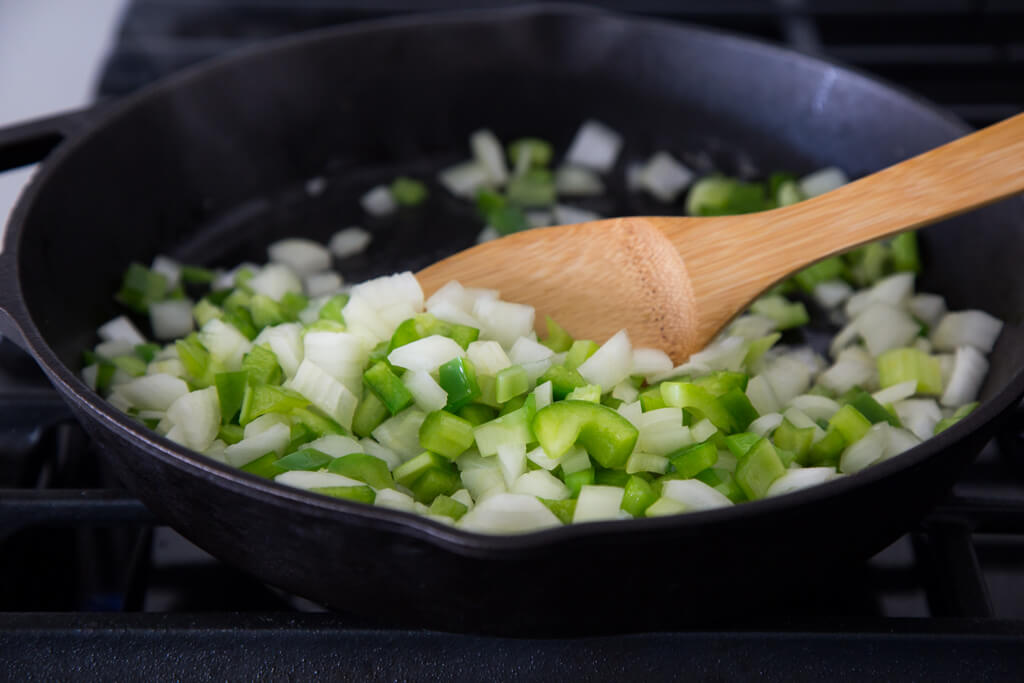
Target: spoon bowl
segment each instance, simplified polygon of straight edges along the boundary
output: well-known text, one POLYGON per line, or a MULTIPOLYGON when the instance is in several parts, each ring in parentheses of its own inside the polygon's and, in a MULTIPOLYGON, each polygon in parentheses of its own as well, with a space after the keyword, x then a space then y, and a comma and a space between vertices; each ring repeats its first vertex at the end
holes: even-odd
POLYGON ((467 286, 499 289, 503 298, 536 307, 539 325, 549 315, 576 337, 602 341, 625 327, 634 346, 664 349, 678 363, 702 348, 759 294, 794 271, 822 259, 888 235, 925 226, 1024 191, 1024 113, 811 199, 761 213, 707 218, 679 217, 624 217, 525 231, 473 247, 436 263, 416 274, 427 295, 453 279, 467 286))

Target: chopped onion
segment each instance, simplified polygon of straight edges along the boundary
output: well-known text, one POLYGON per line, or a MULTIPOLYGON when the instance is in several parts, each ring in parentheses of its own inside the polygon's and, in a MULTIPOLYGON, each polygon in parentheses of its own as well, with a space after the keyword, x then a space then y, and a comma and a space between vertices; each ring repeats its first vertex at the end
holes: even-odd
POLYGON ((798 184, 801 193, 808 198, 826 193, 848 183, 849 179, 843 171, 836 167, 826 167, 800 178, 798 184))
POLYGON ((784 418, 780 413, 774 412, 769 412, 762 415, 748 425, 747 431, 757 434, 762 437, 767 436, 777 428, 782 422, 784 418))
POLYGON ((766 493, 766 497, 772 497, 821 484, 840 476, 833 467, 810 467, 788 470, 771 484, 766 493))
POLYGON ((564 165, 555 170, 555 185, 557 194, 567 196, 592 196, 604 194, 605 189, 604 184, 599 176, 590 169, 571 165, 564 165))
POLYGON ((283 264, 291 268, 293 272, 301 276, 319 272, 328 269, 331 263, 331 252, 318 242, 303 238, 287 238, 273 243, 268 248, 268 256, 270 261, 283 264))
POLYGON ((386 420, 373 430, 372 436, 377 442, 397 455, 405 461, 419 454, 423 450, 419 442, 419 430, 426 416, 424 412, 416 408, 407 408, 394 416, 386 420))
POLYGON ((938 404, 933 399, 908 399, 891 404, 904 427, 923 440, 930 438, 933 434, 935 426, 943 416, 938 404))
POLYGON ((917 380, 909 380, 888 387, 871 394, 875 401, 882 405, 891 404, 909 398, 915 394, 917 389, 917 380))
POLYGON ((489 182, 499 186, 507 182, 509 175, 503 147, 499 139, 490 130, 480 130, 473 133, 470 138, 470 146, 476 161, 482 166, 489 182))
POLYGON ((281 454, 290 441, 290 428, 285 423, 277 423, 266 430, 251 437, 247 437, 236 443, 227 446, 224 452, 224 457, 227 463, 237 467, 241 467, 272 451, 281 454))
POLYGON ((177 377, 161 373, 142 376, 125 383, 119 389, 122 395, 131 402, 133 406, 142 410, 148 410, 167 411, 175 401, 189 392, 188 383, 177 377))
POLYGON ((502 534, 520 533, 552 527, 561 526, 561 522, 549 509, 534 496, 514 493, 497 493, 487 497, 482 501, 476 496, 478 502, 474 508, 466 513, 458 522, 458 526, 464 529, 483 533, 502 534))
POLYGON ((860 313, 853 322, 871 355, 877 356, 888 350, 906 346, 917 336, 920 326, 912 317, 903 311, 887 303, 876 302, 871 304, 860 313))
POLYGON ((490 225, 486 225, 477 236, 476 243, 479 244, 499 239, 501 236, 497 229, 490 225))
POLYGON ((574 523, 581 522, 606 520, 619 518, 620 509, 625 489, 615 486, 593 485, 583 485, 578 496, 573 519, 574 523))
POLYGON ((151 271, 162 274, 165 277, 167 289, 172 290, 180 284, 181 274, 181 264, 174 260, 162 255, 157 255, 154 259, 151 266, 151 271))
POLYGON ((984 355, 972 346, 963 346, 956 349, 953 368, 940 400, 941 405, 955 407, 974 401, 988 372, 989 364, 984 355))
POLYGON ((934 327, 947 312, 946 304, 944 298, 938 295, 922 293, 912 296, 908 302, 908 308, 913 315, 920 320, 931 327, 934 327))
POLYGON ((291 378, 295 373, 304 356, 301 325, 295 323, 283 323, 278 325, 265 327, 257 336, 253 343, 257 345, 267 344, 275 355, 278 362, 286 378, 291 378))
POLYGON ((364 482, 337 474, 329 472, 315 471, 291 470, 278 475, 273 479, 278 483, 301 489, 310 489, 336 487, 348 487, 365 486, 364 482))
POLYGON ((465 357, 466 353, 459 344, 451 338, 435 334, 411 342, 395 349, 388 356, 388 361, 394 365, 409 370, 422 370, 429 373, 436 371, 443 364, 457 357, 465 357))
POLYGON ((395 212, 398 206, 391 192, 390 188, 386 185, 379 185, 372 188, 361 197, 360 202, 363 209, 370 215, 379 217, 389 215, 395 212))
POLYGON ((535 311, 532 306, 504 301, 479 298, 474 304, 472 314, 481 322, 481 336, 498 341, 503 347, 510 348, 517 338, 528 336, 533 329, 534 323, 535 311))
POLYGON ((146 343, 145 337, 138 330, 132 322, 125 316, 121 315, 100 326, 97 331, 98 336, 105 341, 123 341, 135 345, 146 343))
POLYGON ((561 204, 556 204, 553 209, 553 216, 556 224, 562 225, 574 224, 599 220, 603 217, 598 213, 577 207, 561 204))
POLYGON ((397 490, 388 488, 377 491, 373 505, 406 512, 415 512, 416 508, 414 499, 410 496, 397 490))
POLYGON ((487 170, 481 163, 474 159, 444 169, 438 176, 438 180, 448 191, 457 196, 469 199, 474 197, 479 189, 489 186, 490 182, 487 170))
POLYGON ((577 369, 581 376, 589 383, 598 385, 609 389, 627 378, 631 372, 633 359, 632 346, 627 332, 623 329, 614 335, 583 363, 577 369))
POLYGON ((304 445, 303 448, 311 448, 322 452, 334 458, 337 458, 354 453, 363 453, 364 451, 361 443, 350 437, 336 434, 328 434, 304 445))
POLYGON ((309 360, 303 360, 293 377, 283 385, 299 392, 314 405, 336 421, 347 430, 351 429, 353 417, 358 400, 357 396, 343 384, 309 360))
POLYGON ((509 490, 513 493, 527 494, 550 500, 562 500, 570 497, 570 491, 564 483, 545 469, 528 471, 521 475, 513 484, 509 490))
POLYGON ((255 292, 266 296, 278 302, 286 293, 302 293, 303 289, 301 281, 288 265, 277 263, 271 263, 263 267, 248 281, 247 286, 255 292))
POLYGON ((193 329, 193 316, 192 312, 193 302, 187 299, 168 299, 168 300, 150 303, 149 314, 154 336, 161 340, 171 340, 187 336, 193 329))
POLYGON ((603 173, 608 172, 614 165, 622 145, 622 136, 607 126, 595 120, 588 120, 581 125, 569 147, 565 159, 566 163, 590 168, 603 173))
POLYGON ((331 271, 307 275, 304 279, 304 289, 307 296, 312 297, 319 297, 338 292, 341 288, 343 284, 343 279, 337 272, 331 271))
POLYGON ((235 371, 241 369, 242 357, 251 350, 252 344, 237 328, 217 318, 212 318, 198 332, 199 341, 209 352, 211 357, 221 363, 226 370, 235 371))
POLYGON ((796 397, 791 401, 791 405, 799 409, 811 418, 815 420, 827 420, 840 410, 841 406, 835 401, 829 398, 822 396, 808 394, 804 394, 796 397))
POLYGON ((851 474, 862 470, 883 458, 888 442, 888 430, 892 428, 885 421, 874 425, 863 437, 846 448, 840 457, 839 470, 844 473, 851 474))
POLYGON ((501 371, 511 366, 512 362, 500 344, 492 340, 486 341, 475 341, 470 343, 467 348, 467 355, 479 374, 495 376, 501 371))
POLYGON ((647 348, 634 348, 633 353, 631 375, 641 375, 648 377, 670 371, 673 367, 672 361, 668 354, 659 349, 647 348))
POLYGON ((853 291, 851 286, 844 281, 840 280, 828 280, 817 284, 812 292, 815 299, 823 308, 830 309, 836 308, 850 297, 853 291))
POLYGON ((1001 321, 985 312, 978 310, 968 310, 946 314, 932 333, 931 340, 937 350, 944 351, 950 351, 962 346, 971 346, 986 353, 991 352, 1003 326, 1001 321))
POLYGON ((696 479, 682 479, 678 480, 670 480, 664 483, 662 490, 664 496, 681 503, 691 510, 705 510, 732 506, 733 502, 719 491, 696 479))
POLYGON ((412 395, 416 406, 425 412, 430 412, 443 409, 447 403, 447 393, 425 370, 410 370, 403 374, 402 382, 412 395))
POLYGON ((498 444, 496 456, 507 488, 511 489, 515 482, 526 470, 526 446, 523 442, 510 443, 498 444))
POLYGON ((328 248, 335 257, 341 259, 364 252, 372 239, 372 234, 358 226, 351 226, 335 233, 331 238, 328 244, 328 248))
POLYGON ((640 181, 645 189, 653 196, 661 201, 666 203, 675 201, 681 192, 692 183, 695 177, 695 173, 677 160, 672 155, 665 151, 658 151, 650 158, 644 167, 640 181))

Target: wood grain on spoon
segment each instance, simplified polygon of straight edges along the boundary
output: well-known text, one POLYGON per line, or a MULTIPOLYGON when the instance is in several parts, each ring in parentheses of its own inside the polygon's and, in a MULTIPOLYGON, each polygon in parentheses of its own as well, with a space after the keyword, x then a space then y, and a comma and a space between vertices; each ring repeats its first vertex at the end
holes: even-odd
POLYGON ((677 363, 702 347, 757 295, 792 272, 821 259, 888 235, 924 226, 1024 191, 1024 118, 1024 113, 810 200, 766 212, 714 218, 662 217, 626 217, 526 231, 471 248, 421 270, 417 276, 428 295, 452 279, 466 286, 497 288, 504 299, 534 305, 541 326, 545 314, 553 317, 574 336, 602 341, 626 327, 634 345, 666 349, 677 363))

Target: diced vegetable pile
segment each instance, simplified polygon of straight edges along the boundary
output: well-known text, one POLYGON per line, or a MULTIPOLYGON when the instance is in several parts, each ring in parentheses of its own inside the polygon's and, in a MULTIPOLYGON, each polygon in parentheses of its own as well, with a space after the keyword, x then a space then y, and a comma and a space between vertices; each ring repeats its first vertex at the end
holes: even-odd
MULTIPOLYGON (((450 283, 428 298, 408 271, 346 287, 331 260, 365 249, 370 236, 354 227, 334 235, 328 248, 306 239, 286 239, 268 247, 269 263, 216 272, 157 257, 150 268, 132 263, 116 298, 140 319, 149 318, 149 338, 125 315, 99 328, 100 344, 86 354, 82 377, 114 405, 170 439, 251 474, 322 494, 413 512, 478 533, 514 533, 584 521, 660 516, 721 507, 786 493, 845 476, 892 457, 950 426, 973 409, 1002 322, 979 310, 948 312, 942 297, 913 291, 919 260, 912 232, 816 263, 760 298, 708 347, 676 367, 661 349, 634 348, 625 329, 607 340, 576 339, 549 318, 543 340, 536 336, 534 308, 500 299, 498 292, 450 283), (839 327, 829 346, 830 362, 807 346, 786 344, 811 319, 808 307, 839 327)), ((490 226, 537 200, 550 203, 565 187, 600 186, 622 143, 608 128, 589 122, 581 130, 549 187, 534 176, 552 160, 551 145, 536 139, 517 140, 506 153, 491 133, 480 132, 470 141, 476 158, 444 173, 444 185, 491 207, 490 226)), ((763 184, 712 175, 694 182, 685 201, 690 213, 706 215, 759 210, 803 199, 846 182, 835 168, 798 179, 777 174, 763 184)), ((640 167, 642 187, 663 201, 673 201, 696 175, 661 152, 640 167)), ((426 187, 411 178, 369 191, 362 204, 370 212, 392 204, 414 205, 423 199, 426 187)))

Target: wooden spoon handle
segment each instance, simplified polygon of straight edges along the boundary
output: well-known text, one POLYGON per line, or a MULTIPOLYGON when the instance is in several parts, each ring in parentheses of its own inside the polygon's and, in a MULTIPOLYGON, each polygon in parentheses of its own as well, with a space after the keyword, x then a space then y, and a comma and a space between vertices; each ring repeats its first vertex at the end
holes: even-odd
POLYGON ((907 160, 808 201, 764 213, 715 219, 714 225, 678 218, 653 219, 681 251, 698 303, 706 292, 726 308, 712 319, 702 319, 701 325, 723 325, 756 295, 790 273, 823 258, 898 232, 921 227, 1024 191, 1024 113, 907 160))

